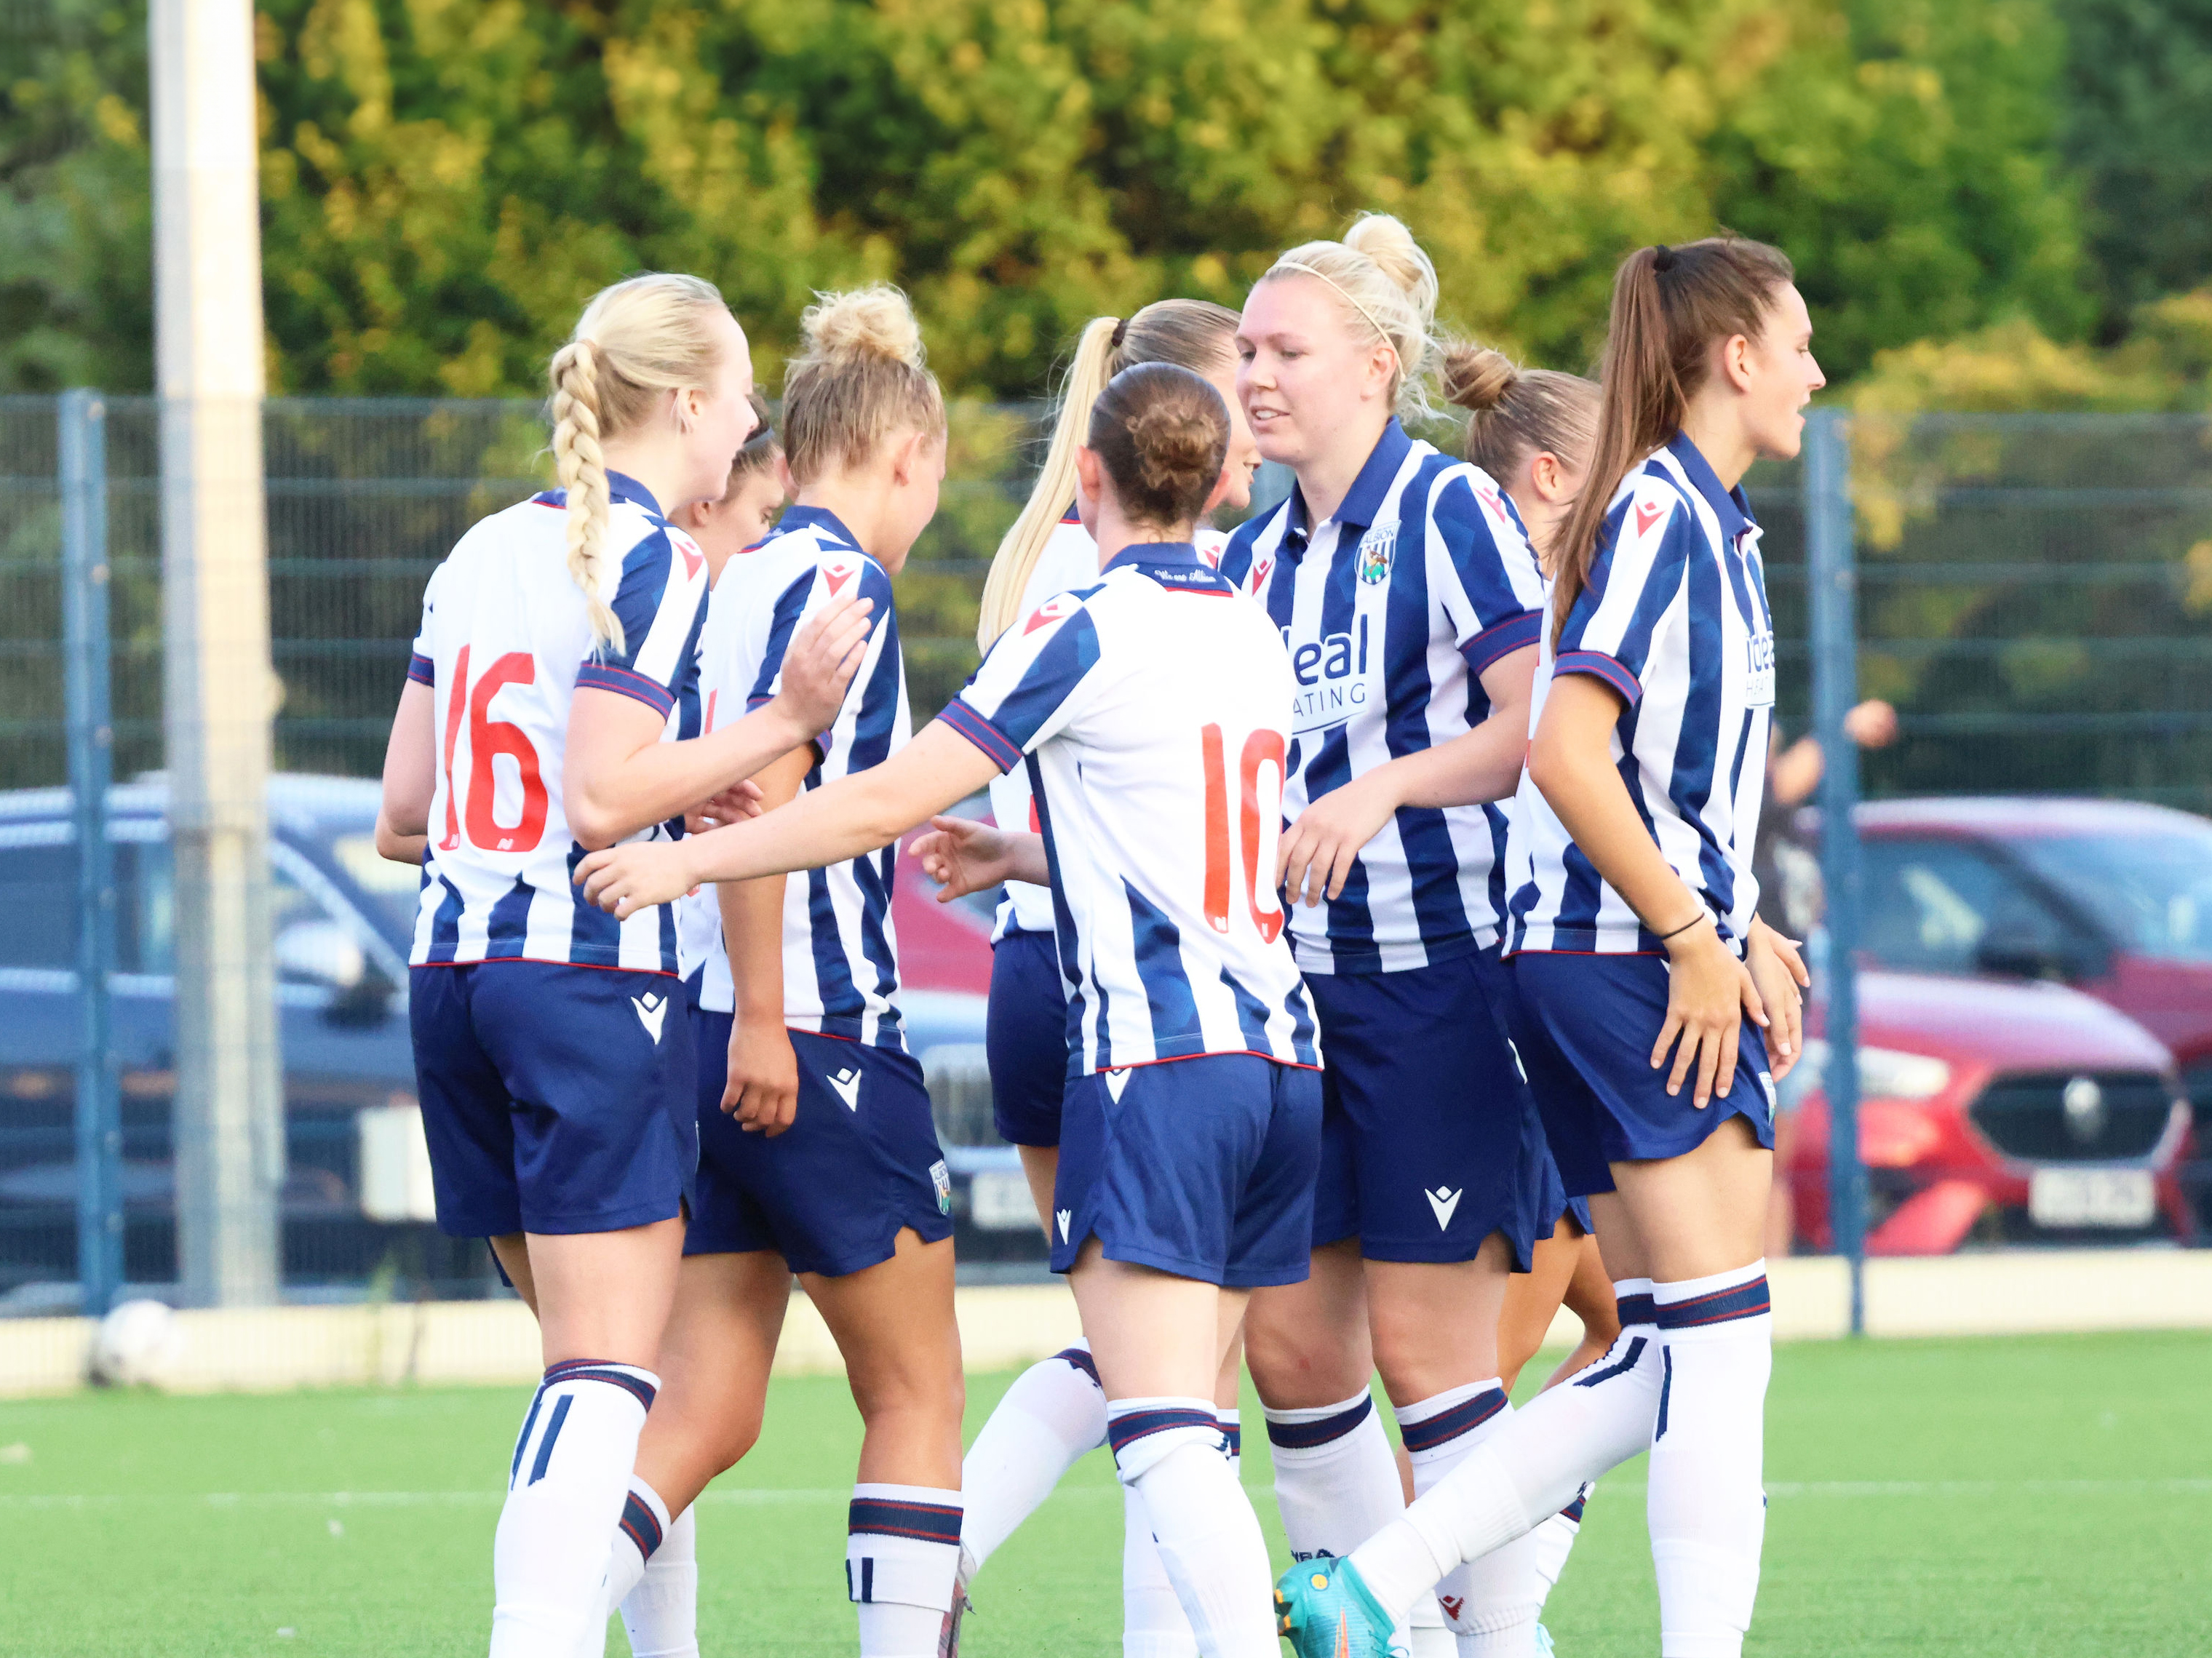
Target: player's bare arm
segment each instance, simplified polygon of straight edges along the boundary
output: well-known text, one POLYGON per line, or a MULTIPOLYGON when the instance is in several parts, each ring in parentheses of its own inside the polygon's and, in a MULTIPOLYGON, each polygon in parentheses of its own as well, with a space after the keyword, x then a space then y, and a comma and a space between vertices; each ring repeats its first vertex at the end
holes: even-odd
POLYGON ((579 864, 575 877, 589 901, 618 916, 673 899, 703 882, 746 880, 841 862, 881 848, 922 822, 981 789, 998 769, 974 744, 940 721, 933 721, 890 760, 860 774, 834 781, 757 820, 675 842, 619 846, 593 853, 579 864))
POLYGON ((812 739, 835 720, 865 653, 872 601, 847 599, 827 605, 796 634, 786 661, 781 686, 773 701, 723 729, 681 744, 664 742, 667 718, 652 707, 617 692, 587 687, 578 689, 570 718, 564 776, 569 819, 579 845, 605 847, 648 825, 684 813, 812 739))
POLYGON ((1033 831, 1005 830, 970 819, 939 815, 933 818, 931 830, 913 841, 908 852, 920 859, 925 873, 940 886, 937 900, 942 904, 1013 880, 1044 886, 1050 883, 1042 835, 1033 831))

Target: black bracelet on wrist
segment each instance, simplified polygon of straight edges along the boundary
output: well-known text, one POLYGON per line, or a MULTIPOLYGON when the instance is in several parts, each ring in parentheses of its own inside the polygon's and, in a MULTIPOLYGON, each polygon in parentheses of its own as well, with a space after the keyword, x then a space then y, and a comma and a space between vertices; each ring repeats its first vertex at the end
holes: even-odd
POLYGON ((1701 911, 1689 921, 1663 935, 1659 935, 1658 941, 1662 944, 1709 919, 1705 912, 1701 911))

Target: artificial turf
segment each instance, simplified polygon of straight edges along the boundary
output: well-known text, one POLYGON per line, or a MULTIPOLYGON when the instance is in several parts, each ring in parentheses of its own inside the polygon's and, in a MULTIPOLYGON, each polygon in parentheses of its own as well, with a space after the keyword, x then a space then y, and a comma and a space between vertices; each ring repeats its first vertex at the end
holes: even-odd
MULTIPOLYGON (((1769 1519, 1764 1583, 1747 1654, 2167 1658, 2212 1654, 2212 1339, 2198 1334, 1789 1345, 1778 1351, 1768 1418, 1769 1519)), ((489 1543, 524 1389, 423 1389, 193 1398, 111 1394, 0 1405, 0 1652, 64 1658, 480 1653, 489 1621, 489 1543)), ((857 1649, 842 1576, 844 1505, 860 1430, 842 1382, 813 1378, 778 1383, 762 1446, 702 1506, 703 1653, 845 1658, 857 1649)), ((987 1568, 963 1643, 965 1658, 1109 1658, 1119 1652, 1120 1503, 1105 1458, 1091 1456, 987 1568)), ((1547 1621, 1565 1658, 1607 1658, 1656 1651, 1656 1606, 1644 1529, 1640 1460, 1601 1485, 1547 1621)), ((1249 1432, 1244 1470, 1281 1564, 1262 1432, 1249 1432)), ((970 1380, 971 1432, 1008 1377, 970 1380)))

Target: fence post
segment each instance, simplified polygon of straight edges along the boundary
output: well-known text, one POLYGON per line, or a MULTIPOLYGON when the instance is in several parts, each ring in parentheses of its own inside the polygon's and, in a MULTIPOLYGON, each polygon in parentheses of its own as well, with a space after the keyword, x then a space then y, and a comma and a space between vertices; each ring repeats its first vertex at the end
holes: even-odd
POLYGON ((1845 717, 1857 699, 1855 550, 1847 425, 1841 410, 1817 410, 1808 417, 1804 467, 1815 732, 1824 756, 1821 857, 1827 942, 1824 972, 1827 1062, 1822 1080, 1831 1117, 1830 1214, 1835 1247, 1850 1263, 1850 1332, 1863 1334, 1867 1181, 1859 1143, 1858 1028, 1856 969, 1862 898, 1859 844, 1853 817, 1859 793, 1859 750, 1844 728, 1845 717))
POLYGON ((106 1313, 122 1284, 124 1255, 119 1093, 111 1040, 110 977, 116 957, 117 898, 107 829, 107 795, 112 774, 105 406, 98 392, 74 389, 60 398, 58 412, 63 536, 62 560, 67 743, 77 858, 77 975, 82 1017, 76 1090, 78 1260, 82 1312, 94 1318, 106 1313))

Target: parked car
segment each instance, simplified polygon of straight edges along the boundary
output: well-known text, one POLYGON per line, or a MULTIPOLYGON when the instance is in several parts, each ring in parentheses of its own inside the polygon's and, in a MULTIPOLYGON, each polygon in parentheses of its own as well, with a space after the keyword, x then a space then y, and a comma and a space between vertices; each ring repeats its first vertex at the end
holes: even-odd
POLYGON ((1877 802, 1859 808, 1865 884, 1861 947, 1869 959, 1886 968, 1924 974, 1966 974, 2063 982, 2111 1005, 2143 1026, 2173 1052, 2187 1092, 2200 1113, 2212 1113, 2212 820, 2152 805, 2087 799, 1960 798, 1877 802))
MULTIPOLYGON (((2139 1024, 2100 1001, 2062 986, 1868 970, 1859 975, 1860 1150, 1869 1174, 1868 1251, 1877 1254, 1944 1254, 1968 1242, 2106 1242, 2193 1238, 2195 1222, 2180 1177, 2190 1152, 2192 1115, 2168 1049, 2139 1024)), ((1799 1236, 1817 1250, 1832 1247, 1828 1198, 1830 1116, 1820 1080, 1828 1060, 1821 1004, 1812 1005, 1792 1155, 1784 1174, 1793 1184, 1799 1236)))
MULTIPOLYGON (((427 1225, 427 1159, 421 1145, 404 991, 419 875, 376 856, 372 840, 379 786, 366 780, 279 774, 270 787, 271 899, 286 1110, 287 1175, 281 1201, 287 1283, 358 1283, 398 1251, 408 1275, 453 1284, 485 1277, 483 1251, 441 1239, 427 1225)), ((74 828, 64 789, 0 794, 0 989, 9 1013, 0 1027, 0 1293, 62 1299, 75 1275, 74 1069, 78 1038, 74 828)), ((174 1278, 173 1153, 174 905, 164 782, 157 775, 115 787, 110 801, 119 921, 112 1025, 123 1094, 126 1278, 154 1284, 174 1278)), ((904 1000, 911 1044, 931 1078, 954 1181, 963 1257, 1041 1260, 1044 1246, 1023 1187, 1018 1216, 1005 1202, 1021 1181, 1016 1154, 991 1135, 988 1073, 981 1063, 989 920, 973 906, 938 906, 909 859, 893 897, 909 992, 904 1000)))

